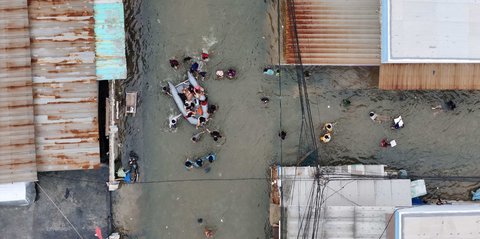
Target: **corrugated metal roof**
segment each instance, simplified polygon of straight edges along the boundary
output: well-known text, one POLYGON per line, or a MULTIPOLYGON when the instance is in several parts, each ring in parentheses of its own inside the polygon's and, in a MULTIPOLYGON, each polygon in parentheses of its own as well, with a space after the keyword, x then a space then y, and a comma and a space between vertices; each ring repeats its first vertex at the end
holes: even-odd
POLYGON ((95 28, 96 50, 96 74, 98 80, 105 80, 126 79, 127 70, 126 69, 125 46, 124 8, 122 0, 95 0, 94 4, 95 16, 95 28))
MULTIPOLYGON (((380 1, 378 0, 294 0, 298 39, 300 45, 303 64, 320 65, 380 65, 380 1)), ((282 61, 287 64, 291 64, 295 63, 295 55, 293 49, 293 36, 290 31, 290 25, 292 21, 289 17, 288 11, 291 10, 284 4, 287 9, 284 10, 286 22, 285 33, 284 52, 282 61)))
MULTIPOLYGON (((396 179, 379 179, 378 176, 385 173, 382 165, 359 167, 360 166, 321 167, 322 179, 319 185, 325 185, 323 192, 323 202, 317 206, 317 210, 321 207, 317 233, 315 238, 386 238, 386 234, 380 237, 386 226, 388 220, 386 216, 392 214, 396 206, 411 206, 410 180, 396 179), (368 175, 374 176, 369 180, 368 175)), ((281 232, 286 234, 286 238, 297 238, 300 231, 301 235, 308 227, 310 236, 315 223, 312 216, 311 220, 307 220, 307 213, 314 210, 315 196, 319 186, 314 179, 316 172, 315 167, 280 167, 280 175, 283 197, 282 206, 286 211, 286 228, 281 232)))
POLYGON ((98 106, 97 102, 98 88, 95 71, 95 48, 93 6, 93 0, 69 0, 57 1, 29 0, 29 11, 31 38, 32 70, 33 78, 37 164, 38 171, 54 171, 93 168, 99 166, 98 117, 98 106))
POLYGON ((37 181, 37 171, 35 157, 33 115, 31 65, 27 0, 19 0, 15 1, 7 0, 0 0, 0 115, 0 183, 37 181))
MULTIPOLYGON (((395 208, 391 206, 387 207, 377 206, 370 207, 354 206, 327 206, 320 211, 321 215, 318 219, 317 229, 315 239, 379 239, 392 238, 387 236, 387 233, 383 233, 388 221, 387 215, 393 214, 395 208)), ((298 239, 300 225, 303 224, 303 227, 307 227, 306 224, 309 223, 309 233, 306 235, 312 235, 314 224, 313 218, 308 223, 305 219, 305 213, 308 208, 304 207, 293 207, 286 211, 287 224, 286 237, 281 238, 294 239, 298 239)), ((301 238, 303 236, 303 231, 300 231, 301 238)))
POLYGON ((431 90, 435 89, 442 90, 452 89, 465 90, 476 90, 480 89, 480 64, 382 64, 380 67, 380 71, 379 88, 387 90, 431 90))

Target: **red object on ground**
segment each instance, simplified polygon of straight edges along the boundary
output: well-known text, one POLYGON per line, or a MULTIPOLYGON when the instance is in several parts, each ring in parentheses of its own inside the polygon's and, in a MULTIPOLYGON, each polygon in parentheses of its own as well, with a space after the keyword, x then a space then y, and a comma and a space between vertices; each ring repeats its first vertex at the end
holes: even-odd
POLYGON ((96 228, 95 235, 98 239, 103 239, 102 235, 102 231, 101 231, 100 227, 97 226, 96 228))
POLYGON ((386 147, 389 146, 389 142, 388 144, 387 139, 382 139, 380 143, 381 148, 382 147, 386 147))
POLYGON ((201 56, 203 60, 208 59, 209 58, 209 54, 207 53, 202 53, 201 56))

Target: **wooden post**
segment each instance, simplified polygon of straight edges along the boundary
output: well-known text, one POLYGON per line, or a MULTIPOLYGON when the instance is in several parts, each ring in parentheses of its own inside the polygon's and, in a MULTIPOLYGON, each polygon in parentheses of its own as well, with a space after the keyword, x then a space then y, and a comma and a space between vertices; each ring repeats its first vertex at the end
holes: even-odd
POLYGON ((115 88, 115 80, 111 80, 109 83, 110 92, 109 103, 110 110, 109 111, 109 118, 106 120, 110 120, 109 131, 109 182, 107 182, 108 188, 109 186, 109 191, 114 191, 118 189, 119 182, 115 181, 115 162, 116 140, 116 136, 118 129, 115 123, 115 117, 117 113, 116 111, 115 88))

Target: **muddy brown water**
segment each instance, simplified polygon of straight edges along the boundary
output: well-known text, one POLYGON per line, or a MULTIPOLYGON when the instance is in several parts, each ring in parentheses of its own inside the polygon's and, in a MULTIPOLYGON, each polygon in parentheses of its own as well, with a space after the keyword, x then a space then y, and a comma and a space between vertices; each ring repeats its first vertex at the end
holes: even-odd
MULTIPOLYGON (((282 71, 280 96, 278 77, 262 75, 262 67, 277 61, 274 37, 276 19, 270 13, 272 1, 240 0, 178 1, 126 1, 126 15, 129 75, 127 80, 122 83, 127 90, 139 91, 138 116, 127 118, 125 124, 124 157, 131 149, 140 155, 141 181, 149 183, 132 185, 122 196, 125 200, 138 197, 130 206, 138 209, 131 221, 117 222, 132 235, 139 238, 202 238, 202 228, 209 226, 216 228, 217 238, 266 238, 268 233, 268 166, 277 162, 280 157, 285 165, 294 165, 298 155, 300 112, 297 86, 292 69, 287 68, 282 71), (226 138, 218 145, 206 134, 199 143, 193 144, 189 139, 197 130, 185 121, 180 122, 176 131, 169 130, 167 119, 178 112, 172 99, 162 94, 161 89, 168 81, 179 82, 184 79, 186 66, 182 65, 180 70, 175 71, 167 64, 170 58, 198 55, 203 47, 212 53, 207 69, 211 78, 215 70, 234 67, 239 74, 238 79, 218 81, 210 79, 201 83, 207 90, 210 102, 217 104, 221 107, 209 123, 207 128, 219 130, 226 138), (186 171, 183 165, 185 159, 203 155, 209 152, 216 152, 218 157, 208 173, 201 170, 186 171), (287 131, 287 138, 282 143, 277 135, 280 130, 280 120, 283 129, 287 131), (271 100, 265 105, 259 100, 266 96, 271 100)), ((306 67, 313 73, 308 83, 313 122, 319 127, 325 122, 335 122, 333 140, 327 145, 320 144, 320 156, 323 162, 334 165, 355 163, 386 164, 393 168, 404 169, 415 175, 478 176, 479 134, 480 97, 477 92, 463 91, 411 91, 407 92, 378 90, 374 87, 379 68, 372 67, 306 67), (367 117, 370 110, 389 117, 401 115, 407 125, 402 130, 392 131, 387 123, 374 123, 367 117), (431 107, 451 99, 457 103, 457 109, 449 112, 434 112, 431 107), (379 142, 383 137, 396 140, 398 144, 395 148, 379 148, 379 142), (352 103, 347 107, 342 106, 342 100, 348 98, 352 103)), ((456 199, 468 199, 470 190, 479 186, 477 182, 451 182, 429 180, 430 195, 456 199)))

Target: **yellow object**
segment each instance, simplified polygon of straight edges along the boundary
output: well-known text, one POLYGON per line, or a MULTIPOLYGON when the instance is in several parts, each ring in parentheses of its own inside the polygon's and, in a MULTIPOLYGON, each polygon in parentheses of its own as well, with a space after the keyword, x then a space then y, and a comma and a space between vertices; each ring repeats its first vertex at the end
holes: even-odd
POLYGON ((330 142, 331 138, 331 137, 330 133, 326 133, 326 134, 320 137, 320 141, 324 142, 322 143, 326 143, 330 142))
POLYGON ((331 123, 325 123, 323 128, 329 132, 332 132, 333 130, 333 124, 331 123))

